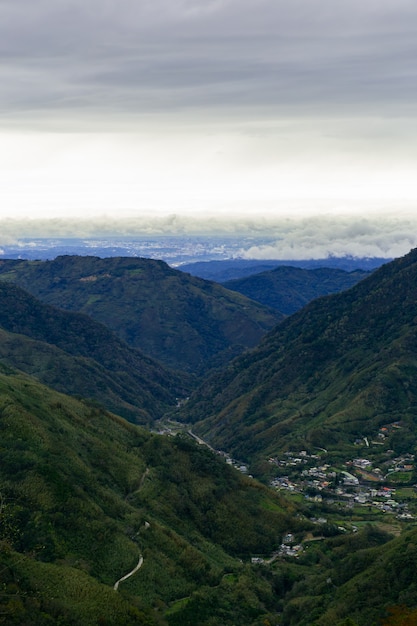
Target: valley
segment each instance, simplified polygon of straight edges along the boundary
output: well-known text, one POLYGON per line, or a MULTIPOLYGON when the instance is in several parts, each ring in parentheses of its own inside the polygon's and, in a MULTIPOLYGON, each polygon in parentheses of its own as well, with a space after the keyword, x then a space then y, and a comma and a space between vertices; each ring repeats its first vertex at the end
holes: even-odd
MULTIPOLYGON (((335 455, 323 448, 317 448, 313 454, 303 450, 296 452, 286 451, 279 457, 265 459, 269 466, 267 483, 275 490, 284 492, 289 498, 302 505, 305 513, 319 516, 317 523, 332 524, 341 532, 352 531, 352 520, 358 523, 370 522, 384 525, 388 524, 401 532, 417 517, 417 490, 415 460, 415 454, 407 453, 398 456, 381 440, 389 430, 401 430, 401 426, 397 423, 380 428, 375 441, 357 441, 354 450, 360 457, 341 460, 339 455, 335 455)), ((179 422, 170 419, 158 421, 158 432, 173 437, 180 433, 187 434, 243 474, 250 475, 251 469, 247 464, 231 457, 227 451, 214 449, 205 441, 179 422)))
MULTIPOLYGON (((417 304, 413 288, 417 281, 417 250, 388 264, 335 293, 314 299, 294 313, 283 316, 275 310, 206 280, 193 278, 158 261, 122 258, 60 257, 51 262, 2 259, 0 266, 0 560, 1 568, 0 623, 23 624, 183 626, 380 626, 391 625, 390 614, 411 616, 417 604, 416 527, 417 304)), ((286 279, 312 281, 312 275, 284 270, 286 279)), ((347 276, 324 272, 315 275, 332 281, 347 276)))

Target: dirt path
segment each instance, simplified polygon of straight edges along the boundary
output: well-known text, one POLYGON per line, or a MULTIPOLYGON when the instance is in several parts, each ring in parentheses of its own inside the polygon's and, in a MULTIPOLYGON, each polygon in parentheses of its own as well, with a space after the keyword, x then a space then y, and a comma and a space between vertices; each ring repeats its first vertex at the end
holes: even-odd
POLYGON ((125 498, 126 501, 130 498, 135 494, 139 492, 142 488, 146 478, 149 474, 151 469, 147 468, 146 468, 144 472, 139 481, 139 483, 137 487, 126 495, 125 498))

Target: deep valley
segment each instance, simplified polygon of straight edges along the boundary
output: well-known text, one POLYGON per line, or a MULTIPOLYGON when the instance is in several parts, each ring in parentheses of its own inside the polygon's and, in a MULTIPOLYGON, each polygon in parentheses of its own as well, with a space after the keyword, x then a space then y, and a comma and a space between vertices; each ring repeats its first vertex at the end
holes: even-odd
POLYGON ((151 626, 391 626, 416 624, 417 608, 417 478, 416 457, 417 363, 417 250, 370 272, 270 270, 254 277, 251 283, 265 293, 269 284, 268 303, 149 259, 61 256, 52 261, 4 259, 0 262, 0 623, 38 625, 141 624, 151 626), (295 303, 294 311, 273 308, 277 301, 295 303))

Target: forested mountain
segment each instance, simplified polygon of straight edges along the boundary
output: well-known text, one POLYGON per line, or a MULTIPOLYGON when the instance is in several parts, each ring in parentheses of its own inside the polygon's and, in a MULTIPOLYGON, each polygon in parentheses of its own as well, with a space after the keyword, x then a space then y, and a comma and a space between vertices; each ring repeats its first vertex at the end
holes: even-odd
POLYGON ((171 368, 199 374, 227 362, 246 348, 255 346, 267 330, 271 329, 283 316, 275 311, 228 290, 217 284, 200 279, 171 268, 164 262, 137 258, 108 258, 63 256, 51 261, 0 260, 0 272, 2 279, 14 282, 45 302, 61 308, 85 313, 117 333, 120 338, 171 368))
POLYGON ((249 565, 252 554, 270 556, 285 531, 301 531, 310 524, 294 516, 296 509, 277 494, 240 474, 206 449, 194 443, 186 436, 171 439, 150 433, 98 408, 51 390, 28 377, 1 366, 0 379, 0 604, 0 623, 26 625, 140 625, 189 624, 190 604, 196 624, 245 624, 260 623, 276 612, 279 601, 272 576, 249 565), (139 563, 139 557, 144 558, 139 570, 113 590, 115 583, 139 563))
POLYGON ((417 577, 415 566, 417 531, 413 529, 396 539, 369 524, 356 533, 341 533, 335 526, 329 538, 310 535, 314 527, 301 508, 270 489, 240 474, 203 446, 196 444, 185 435, 172 438, 152 434, 99 408, 48 389, 31 378, 0 365, 0 585, 0 623, 23 626, 95 626, 99 624, 153 626, 300 626, 411 625, 415 616, 417 577), (276 550, 289 532, 305 545, 297 560, 280 558, 276 550), (391 606, 397 622, 383 618, 391 606))
MULTIPOLYGON (((149 424, 165 410, 189 422, 216 445, 258 468, 280 450, 320 450, 336 457, 356 448, 355 437, 371 438, 382 424, 395 423, 387 444, 399 452, 416 450, 417 370, 417 250, 385 266, 344 293, 320 298, 276 326, 254 350, 245 353, 205 382, 178 413, 173 407, 176 392, 187 390, 188 375, 175 376, 113 335, 108 329, 83 314, 64 311, 43 303, 8 281, 0 285, 0 623, 23 626, 93 626, 102 625, 187 626, 412 626, 417 618, 416 530, 413 518, 402 521, 338 506, 307 499, 299 492, 290 499, 238 471, 205 446, 196 444, 185 431, 175 437, 153 434, 104 409, 101 404, 149 424), (86 398, 79 400, 40 384, 39 379, 86 398), (36 375, 38 380, 14 368, 36 375)), ((73 282, 99 283, 95 274, 82 281, 78 276, 73 282)), ((70 300, 76 291, 68 276, 70 300)), ((7 260, 9 280, 15 268, 7 260)), ((410 482, 409 499, 416 498, 410 482)), ((124 279, 116 283, 122 293, 124 279)), ((62 283, 57 295, 66 294, 62 283)))
POLYGON ((0 362, 22 370, 60 391, 92 400, 124 416, 132 421, 149 425, 168 409, 174 407, 178 397, 183 397, 190 391, 191 383, 187 376, 167 371, 160 364, 127 345, 106 327, 85 315, 61 310, 41 302, 22 289, 11 283, 0 282, 0 362))
POLYGON ((311 543, 296 568, 304 572, 286 595, 282 614, 278 623, 284 626, 415 626, 417 622, 417 571, 415 567, 417 532, 415 528, 406 532, 400 537, 390 538, 375 525, 368 524, 361 532, 335 536, 325 541, 311 543))
POLYGON ((221 374, 208 380, 195 394, 185 408, 183 419, 198 422, 196 429, 218 447, 227 447, 234 455, 245 459, 264 458, 290 446, 300 449, 306 447, 339 448, 345 444, 353 444, 356 438, 374 435, 382 425, 400 420, 403 428, 391 445, 399 447, 413 447, 416 442, 415 416, 417 411, 417 301, 416 294, 417 274, 417 250, 382 267, 348 291, 316 300, 275 327, 256 349, 233 361, 221 374))
POLYGON ((286 315, 291 315, 314 299, 321 296, 339 292, 349 288, 370 274, 361 270, 349 272, 340 269, 328 268, 306 269, 289 266, 281 266, 274 269, 249 276, 245 278, 231 280, 223 283, 224 287, 240 293, 267 306, 273 307, 286 315))

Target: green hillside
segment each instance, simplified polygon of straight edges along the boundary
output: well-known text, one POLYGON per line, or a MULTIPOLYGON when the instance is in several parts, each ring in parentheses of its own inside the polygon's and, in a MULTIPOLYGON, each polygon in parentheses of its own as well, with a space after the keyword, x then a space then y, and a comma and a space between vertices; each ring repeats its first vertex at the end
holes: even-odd
MULTIPOLYGON (((396 539, 369 525, 356 533, 332 531, 330 538, 307 539, 315 525, 305 519, 302 510, 255 481, 241 475, 208 450, 182 435, 170 439, 148 432, 98 408, 48 389, 29 377, 1 367, 0 382, 0 623, 33 626, 95 626, 99 625, 198 626, 336 626, 380 624, 390 606, 395 608, 396 617, 411 615, 417 603, 415 557, 416 529, 396 539), (275 551, 288 531, 305 545, 298 559, 279 558, 275 551), (114 589, 115 583, 141 563, 138 570, 114 589), (264 561, 250 563, 253 556, 264 561)), ((414 622, 391 622, 410 625, 414 622)))
MULTIPOLYGON (((272 579, 249 564, 251 555, 270 555, 279 543, 283 531, 302 529, 307 523, 294 517, 294 509, 280 497, 251 479, 245 478, 206 449, 181 436, 171 439, 149 433, 93 406, 50 390, 24 375, 2 368, 0 378, 0 578, 3 591, 0 595, 0 624, 188 624, 181 617, 189 602, 204 604, 207 613, 207 601, 219 606, 225 617, 214 622, 201 618, 201 624, 233 624, 237 614, 240 624, 250 624, 276 610, 272 579), (143 557, 142 567, 114 591, 114 583, 138 564, 139 555, 143 557)), ((211 608, 210 616, 216 615, 217 608, 211 608)))
POLYGON ((417 572, 415 567, 417 530, 413 529, 396 538, 391 537, 374 526, 368 525, 357 533, 306 543, 304 552, 291 567, 294 584, 285 596, 282 615, 279 622, 281 626, 415 626, 417 614, 417 572))
POLYGON ((370 273, 360 270, 349 272, 339 269, 328 268, 304 269, 296 267, 280 266, 270 270, 255 274, 244 278, 232 280, 223 283, 224 287, 240 293, 267 306, 272 307, 286 315, 291 315, 315 298, 333 293, 340 292, 351 287, 364 278, 370 273))
POLYGON ((51 261, 1 260, 0 267, 1 278, 14 282, 45 302, 61 308, 85 313, 112 329, 121 339, 171 368, 199 374, 225 363, 248 347, 254 347, 266 332, 282 319, 282 315, 239 294, 230 291, 217 284, 202 280, 170 268, 165 262, 135 258, 108 258, 64 256, 51 261))
POLYGON ((257 348, 232 362, 228 368, 204 384, 185 407, 183 419, 199 423, 195 430, 206 437, 217 447, 222 447, 241 459, 261 459, 285 449, 299 449, 319 447, 340 451, 344 445, 353 446, 355 439, 375 436, 381 426, 395 422, 401 422, 401 433, 394 433, 390 440, 391 447, 399 451, 412 450, 416 442, 415 418, 417 410, 417 302, 415 286, 417 282, 417 250, 408 255, 384 266, 346 292, 318 299, 280 324, 268 334, 257 348))
POLYGON ((22 370, 59 391, 91 399, 135 422, 149 425, 169 408, 176 406, 176 397, 182 397, 189 392, 191 382, 187 377, 169 372, 156 362, 131 348, 103 325, 94 321, 86 315, 63 311, 43 303, 15 285, 1 281, 0 286, 0 359, 4 363, 22 370))
MULTIPOLYGON (((112 404, 148 424, 171 406, 174 394, 186 376, 178 378, 119 340, 107 328, 84 315, 60 310, 40 302, 15 285, 0 282, 0 624, 26 626, 134 626, 413 626, 417 616, 416 531, 414 517, 400 522, 394 515, 341 507, 336 503, 308 501, 302 493, 291 494, 291 499, 241 473, 184 433, 172 438, 151 433, 102 408, 112 404), (40 384, 39 379, 84 397, 81 401, 40 384), (292 555, 281 547, 288 539, 299 550, 292 555)), ((395 424, 381 449, 414 452, 416 403, 417 255, 416 251, 381 269, 345 293, 321 298, 277 326, 254 351, 247 352, 207 381, 185 406, 182 418, 197 422, 193 428, 238 458, 251 460, 255 469, 264 467, 266 457, 284 450, 320 449, 334 459, 356 450, 355 437, 371 439, 381 425, 395 424)), ((407 488, 409 499, 414 500, 415 469, 407 488)))

